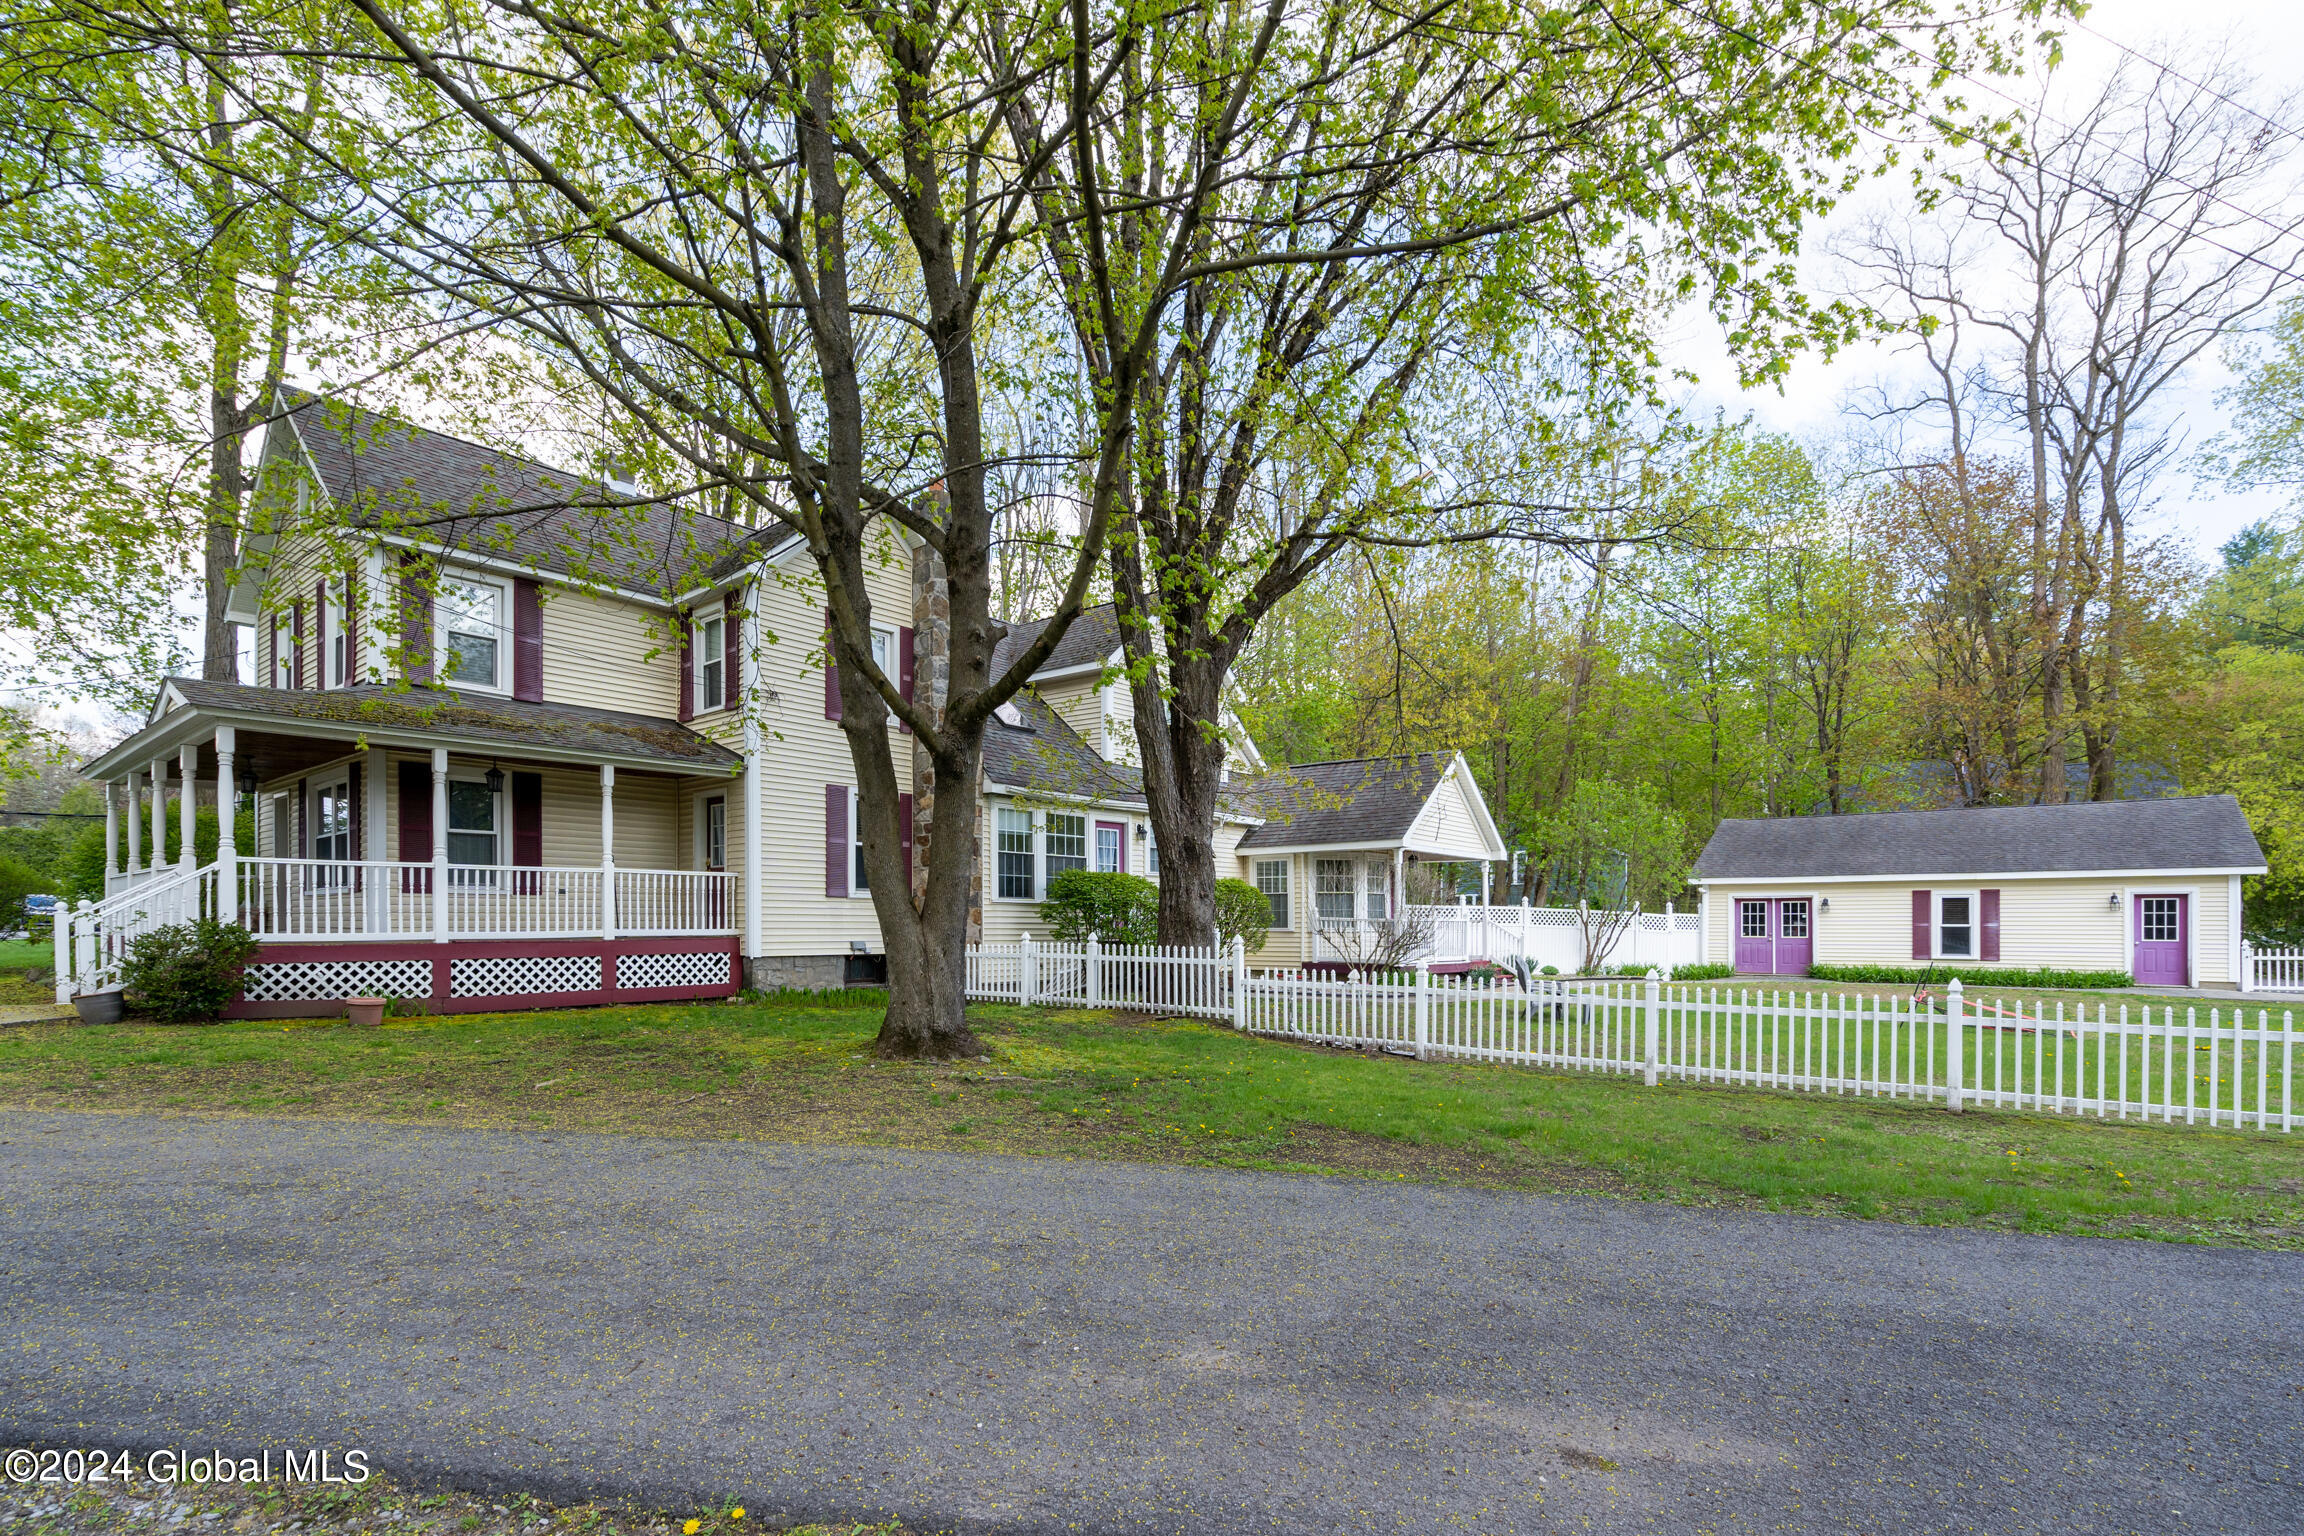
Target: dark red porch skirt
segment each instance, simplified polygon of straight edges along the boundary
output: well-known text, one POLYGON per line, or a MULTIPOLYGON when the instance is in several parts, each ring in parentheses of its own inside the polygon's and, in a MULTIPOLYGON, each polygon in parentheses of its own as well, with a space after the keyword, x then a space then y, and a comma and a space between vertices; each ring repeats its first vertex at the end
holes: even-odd
POLYGON ((329 991, 329 996, 243 998, 225 1012, 231 1018, 329 1017, 341 1014, 347 996, 394 995, 431 1012, 500 1012, 561 1007, 707 999, 733 995, 742 985, 738 941, 732 936, 582 940, 395 941, 387 943, 284 943, 263 945, 249 964, 249 992, 275 991, 304 979, 346 975, 351 967, 360 985, 304 985, 298 990, 329 991), (570 972, 591 973, 587 961, 597 961, 597 985, 565 986, 570 972), (374 988, 375 977, 388 969, 397 980, 391 986, 374 988), (458 995, 457 964, 466 965, 465 995, 458 995), (623 985, 620 969, 642 984, 623 985), (265 967, 289 967, 285 972, 265 972, 265 967), (475 983, 491 989, 473 992, 475 983))

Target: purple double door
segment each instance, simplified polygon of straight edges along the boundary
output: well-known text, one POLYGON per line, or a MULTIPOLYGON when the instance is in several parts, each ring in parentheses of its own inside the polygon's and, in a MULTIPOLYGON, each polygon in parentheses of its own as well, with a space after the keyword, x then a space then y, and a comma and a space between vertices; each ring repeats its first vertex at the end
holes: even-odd
POLYGON ((2138 986, 2188 986, 2188 897, 2181 895, 2141 895, 2133 898, 2134 980, 2138 986))
POLYGON ((1805 973, 1812 962, 1812 908, 1810 898, 1738 898, 1735 903, 1735 929, 1734 966, 1738 973, 1795 975, 1805 973))

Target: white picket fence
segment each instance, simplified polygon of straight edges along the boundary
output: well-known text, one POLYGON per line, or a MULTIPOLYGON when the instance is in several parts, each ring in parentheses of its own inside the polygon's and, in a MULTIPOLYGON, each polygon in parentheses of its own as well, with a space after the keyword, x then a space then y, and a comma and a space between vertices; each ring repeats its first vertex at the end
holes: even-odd
POLYGON ((1380 977, 1248 971, 1243 950, 1128 950, 1025 942, 970 950, 968 995, 985 1000, 1131 1008, 1222 1019, 1247 1032, 1414 1056, 1638 1075, 1649 1085, 1675 1081, 1914 1100, 1960 1111, 1970 1106, 2291 1132, 2298 1035, 2292 1011, 2134 1002, 2083 1004, 1971 999, 1957 980, 1938 996, 1862 996, 1809 990, 1623 981, 1536 980, 1530 986, 1412 972, 1380 977))

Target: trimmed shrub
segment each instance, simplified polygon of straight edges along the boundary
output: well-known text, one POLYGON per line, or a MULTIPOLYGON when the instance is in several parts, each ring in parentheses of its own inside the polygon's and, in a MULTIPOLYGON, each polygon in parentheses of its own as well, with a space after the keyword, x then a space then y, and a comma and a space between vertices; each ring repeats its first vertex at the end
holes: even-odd
POLYGON ((1049 882, 1047 899, 1039 906, 1040 917, 1050 926, 1050 936, 1058 942, 1083 942, 1092 937, 1112 945, 1149 945, 1158 942, 1158 892, 1154 883, 1143 877, 1120 873, 1065 870, 1049 882))
POLYGON ((1679 981, 1701 981, 1727 979, 1734 974, 1733 967, 1725 963, 1699 963, 1677 967, 1672 971, 1670 980, 1679 981))
POLYGON ((2113 970, 2095 971, 1967 967, 1903 967, 1880 965, 1812 965, 1806 975, 1812 980, 1891 985, 1944 985, 1957 977, 1966 989, 1980 985, 2048 989, 2096 989, 2134 986, 2130 972, 2113 970))
POLYGON ((1248 952, 1260 952, 1265 946, 1272 919, 1272 905, 1266 894, 1249 882, 1235 878, 1217 880, 1215 887, 1216 924, 1220 943, 1227 949, 1236 937, 1242 939, 1248 952))
POLYGON ((258 949, 258 942, 245 927, 206 918, 156 929, 133 940, 123 965, 124 989, 129 1000, 145 1012, 167 1023, 214 1019, 241 994, 243 969, 258 949))

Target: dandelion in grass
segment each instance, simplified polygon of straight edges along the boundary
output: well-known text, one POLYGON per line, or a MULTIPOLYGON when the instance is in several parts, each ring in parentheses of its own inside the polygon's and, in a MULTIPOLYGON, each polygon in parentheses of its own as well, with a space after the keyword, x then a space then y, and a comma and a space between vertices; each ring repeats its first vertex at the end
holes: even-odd
POLYGON ((729 1511, 729 1517, 733 1520, 742 1520, 745 1516, 745 1509, 741 1506, 736 1506, 729 1511))
POLYGON ((701 1520, 694 1518, 690 1518, 683 1525, 684 1536, 695 1536, 701 1525, 701 1520))

